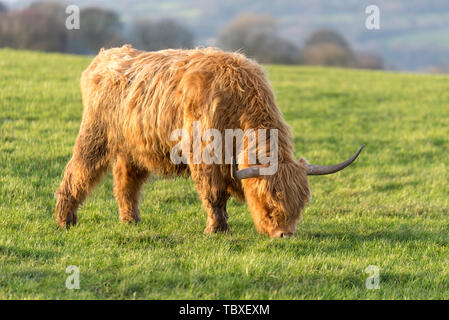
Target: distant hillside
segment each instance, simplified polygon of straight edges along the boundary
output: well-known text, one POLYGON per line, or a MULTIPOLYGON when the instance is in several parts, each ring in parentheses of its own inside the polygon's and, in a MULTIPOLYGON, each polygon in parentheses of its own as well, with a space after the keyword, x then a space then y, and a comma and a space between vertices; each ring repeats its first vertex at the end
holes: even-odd
MULTIPOLYGON (((276 18, 284 36, 300 45, 310 32, 321 27, 328 27, 341 31, 358 50, 374 51, 381 54, 390 68, 404 70, 417 70, 433 66, 449 64, 449 22, 449 0, 400 0, 396 1, 384 0, 373 1, 359 0, 334 1, 324 0, 309 1, 305 0, 272 0, 244 1, 230 0, 226 1, 212 0, 169 0, 165 1, 149 0, 124 0, 112 1, 90 0, 73 0, 69 2, 82 6, 98 6, 112 8, 121 14, 124 21, 129 21, 135 17, 156 19, 169 16, 176 18, 189 25, 195 33, 198 45, 213 45, 217 33, 231 20, 240 14, 250 12, 271 15, 276 18), (365 29, 365 7, 375 3, 381 8, 381 30, 371 31, 365 29)), ((10 6, 24 6, 32 1, 26 0, 2 0, 10 6)), ((63 3, 68 1, 56 0, 63 3)))

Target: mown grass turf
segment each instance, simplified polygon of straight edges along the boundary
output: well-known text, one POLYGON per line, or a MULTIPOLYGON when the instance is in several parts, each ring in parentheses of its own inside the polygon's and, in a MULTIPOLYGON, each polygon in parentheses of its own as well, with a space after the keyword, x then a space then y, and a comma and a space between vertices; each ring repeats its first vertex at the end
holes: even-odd
POLYGON ((316 68, 275 66, 266 68, 276 93, 278 103, 293 131, 296 154, 318 164, 331 164, 346 158, 365 142, 367 147, 354 165, 342 172, 331 176, 310 178, 313 199, 304 213, 295 238, 272 240, 255 232, 247 206, 231 199, 229 206, 231 234, 208 236, 203 234, 206 216, 200 205, 192 181, 184 179, 166 180, 157 179, 146 185, 141 206, 143 221, 137 225, 124 225, 119 222, 116 203, 113 197, 110 174, 79 211, 80 223, 69 231, 57 229, 54 219, 54 195, 71 152, 80 123, 82 110, 78 81, 81 71, 90 63, 90 58, 82 57, 0 50, 0 298, 50 298, 63 299, 102 298, 161 299, 166 298, 235 299, 422 298, 449 298, 449 208, 448 204, 449 122, 449 79, 444 77, 316 68), (380 290, 367 290, 365 270, 370 264, 380 267, 380 290), (65 286, 68 265, 77 265, 81 270, 79 290, 68 290, 65 286))

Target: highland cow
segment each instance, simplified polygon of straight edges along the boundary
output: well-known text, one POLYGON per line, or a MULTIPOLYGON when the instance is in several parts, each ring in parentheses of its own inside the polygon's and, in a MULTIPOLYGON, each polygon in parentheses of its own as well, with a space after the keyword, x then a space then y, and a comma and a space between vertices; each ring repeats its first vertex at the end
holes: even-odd
MULTIPOLYGON (((148 52, 136 50, 129 46, 101 51, 81 76, 82 101, 84 106, 82 121, 71 159, 66 167, 61 185, 57 191, 56 218, 60 227, 67 227, 77 222, 77 209, 108 169, 112 168, 114 181, 114 194, 118 203, 120 218, 122 222, 138 222, 141 218, 139 207, 139 196, 143 184, 151 174, 160 174, 165 176, 190 175, 194 181, 204 208, 208 214, 205 233, 224 232, 229 230, 226 203, 231 195, 247 203, 257 230, 272 237, 284 237, 294 234, 297 222, 310 196, 308 175, 329 174, 343 169, 356 159, 362 148, 345 162, 331 166, 315 166, 294 158, 292 138, 289 128, 276 104, 273 91, 261 66, 241 54, 224 52, 217 49, 171 50, 148 52), (216 164, 174 163, 170 158, 171 150, 177 142, 170 139, 171 133, 180 128, 192 132, 193 122, 201 123, 202 129, 214 128, 223 133, 227 129, 277 129, 278 135, 277 148, 278 168, 273 175, 260 175, 261 163, 250 164, 247 157, 233 153, 233 163, 216 164), (237 163, 236 158, 243 159, 237 163)), ((264 148, 270 153, 269 138, 264 148)), ((244 146, 245 151, 250 147, 247 140, 244 146)))

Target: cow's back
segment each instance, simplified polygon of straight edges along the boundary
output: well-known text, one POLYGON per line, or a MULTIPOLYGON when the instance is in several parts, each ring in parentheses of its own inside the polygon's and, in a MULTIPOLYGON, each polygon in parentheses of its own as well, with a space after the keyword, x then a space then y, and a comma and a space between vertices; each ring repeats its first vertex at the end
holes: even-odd
POLYGON ((96 117, 107 126, 111 152, 131 154, 135 162, 167 174, 184 171, 185 166, 175 166, 170 160, 170 150, 179 141, 170 141, 170 135, 176 129, 185 129, 191 133, 193 121, 200 121, 202 129, 213 128, 221 130, 239 128, 245 129, 259 127, 257 121, 266 123, 271 121, 272 116, 264 117, 265 108, 258 111, 258 105, 272 105, 275 118, 279 116, 272 92, 261 67, 239 54, 223 52, 215 49, 173 50, 165 50, 154 52, 147 52, 136 50, 129 46, 101 51, 82 75, 81 85, 85 110, 83 118, 96 117), (254 104, 255 110, 248 109, 248 104, 254 104))

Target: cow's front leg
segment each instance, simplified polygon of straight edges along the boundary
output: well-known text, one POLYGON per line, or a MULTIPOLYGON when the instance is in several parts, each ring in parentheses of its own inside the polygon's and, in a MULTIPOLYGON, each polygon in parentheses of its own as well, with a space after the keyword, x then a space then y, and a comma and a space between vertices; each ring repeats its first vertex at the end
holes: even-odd
POLYGON ((228 216, 226 209, 226 204, 229 196, 225 179, 222 174, 220 166, 216 165, 198 165, 190 164, 190 170, 192 179, 195 181, 199 196, 206 211, 208 216, 205 231, 206 234, 210 234, 218 232, 229 232, 229 227, 227 222, 228 216))
POLYGON ((204 231, 206 234, 210 234, 220 232, 229 232, 229 226, 227 222, 228 216, 226 209, 226 203, 227 197, 224 202, 214 203, 210 203, 209 201, 203 202, 204 206, 206 209, 208 215, 206 227, 204 231))

